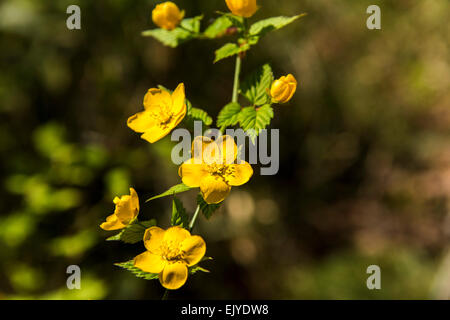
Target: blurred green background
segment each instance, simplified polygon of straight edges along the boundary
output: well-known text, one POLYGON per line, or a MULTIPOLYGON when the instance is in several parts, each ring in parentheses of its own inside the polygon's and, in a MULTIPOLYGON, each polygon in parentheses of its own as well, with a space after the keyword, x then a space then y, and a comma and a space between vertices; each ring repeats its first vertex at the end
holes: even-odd
MULTIPOLYGON (((173 299, 373 299, 450 298, 450 134, 450 1, 444 0, 351 1, 307 0, 259 1, 261 8, 253 19, 307 12, 308 16, 280 31, 271 34, 249 53, 243 63, 244 74, 269 61, 277 77, 292 72, 301 84, 290 104, 277 106, 271 128, 280 128, 280 172, 275 176, 254 176, 246 186, 235 188, 220 210, 208 222, 201 216, 195 231, 207 240, 207 255, 215 258, 203 264, 212 273, 192 275, 183 289, 170 294, 173 299), (366 29, 366 8, 373 3, 381 5, 382 31, 366 29), (382 290, 368 290, 366 268, 373 263, 381 266, 382 290)), ((140 37, 140 32, 154 27, 149 16, 157 1, 107 0, 98 1, 66 0, 55 1, 7 0, 0 2, 0 169, 1 173, 0 230, 0 299, 160 299, 163 291, 158 282, 139 279, 112 264, 125 261, 144 251, 144 246, 103 241, 110 235, 98 226, 114 209, 112 197, 128 193, 129 186, 135 187, 142 201, 178 183, 177 167, 169 161, 172 144, 169 137, 151 146, 126 126, 126 118, 142 109, 142 99, 147 89, 160 84, 173 89, 180 81, 185 83, 189 100, 215 117, 231 96, 234 58, 213 64, 214 53, 226 40, 194 41, 173 50, 150 38, 140 37), (73 3, 81 7, 82 30, 66 29, 66 8, 73 3), (72 264, 81 266, 81 290, 66 289, 66 267, 72 264)), ((189 16, 205 13, 204 27, 215 15, 215 10, 227 11, 224 0, 175 1, 189 16)), ((162 227, 169 226, 171 202, 167 197, 141 206, 140 219, 156 218, 162 227)), ((196 190, 181 196, 187 208, 193 211, 196 190)))

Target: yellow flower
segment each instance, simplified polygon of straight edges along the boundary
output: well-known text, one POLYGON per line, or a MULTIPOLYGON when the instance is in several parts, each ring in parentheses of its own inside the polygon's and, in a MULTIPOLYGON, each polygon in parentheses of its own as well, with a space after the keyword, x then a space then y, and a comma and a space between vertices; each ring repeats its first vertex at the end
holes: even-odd
POLYGON ((165 288, 172 290, 176 290, 185 284, 188 276, 188 267, 195 265, 202 259, 206 251, 206 245, 204 241, 201 237, 196 235, 192 236, 189 231, 180 227, 177 226, 164 230, 158 227, 152 227, 146 230, 143 240, 147 251, 135 257, 134 261, 134 265, 145 272, 158 273, 160 282, 165 288))
POLYGON ((287 76, 283 76, 277 80, 273 81, 270 91, 270 95, 273 101, 279 103, 285 103, 289 101, 293 96, 296 91, 297 87, 297 81, 292 74, 288 74, 287 76))
POLYGON ((206 137, 195 137, 192 147, 193 158, 182 164, 179 168, 179 174, 182 179, 183 183, 191 187, 199 187, 205 201, 210 204, 214 204, 222 202, 230 192, 232 186, 239 186, 244 184, 249 181, 253 173, 253 170, 250 164, 244 161, 234 164, 237 156, 237 147, 232 137, 225 134, 214 141, 206 137))
POLYGON ((226 0, 226 3, 231 12, 236 15, 239 16, 247 18, 251 17, 258 9, 257 2, 256 0, 226 0))
POLYGON ((184 84, 181 82, 172 94, 164 90, 153 88, 148 90, 148 91, 144 98, 144 111, 138 113, 128 118, 127 125, 136 132, 144 134, 140 137, 151 143, 153 143, 163 138, 174 128, 178 125, 185 116, 187 110, 185 100, 185 91, 184 84))
POLYGON ((172 30, 176 28, 183 18, 185 13, 178 8, 176 4, 170 1, 168 1, 157 5, 152 12, 152 19, 155 24, 161 28, 168 30, 172 30))
POLYGON ((130 188, 130 195, 125 195, 120 198, 115 197, 113 201, 116 206, 113 214, 107 217, 106 222, 102 223, 100 227, 105 230, 116 230, 124 228, 134 220, 135 220, 139 212, 139 200, 138 196, 136 192, 133 188, 130 188))

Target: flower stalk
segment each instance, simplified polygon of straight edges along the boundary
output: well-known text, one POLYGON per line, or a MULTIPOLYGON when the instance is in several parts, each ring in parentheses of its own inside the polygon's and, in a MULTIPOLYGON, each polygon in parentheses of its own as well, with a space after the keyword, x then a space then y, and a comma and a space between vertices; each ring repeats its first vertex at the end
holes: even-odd
POLYGON ((239 80, 241 68, 241 62, 242 60, 239 54, 238 54, 236 58, 235 72, 234 77, 234 81, 232 98, 232 102, 238 102, 239 84, 239 80))
POLYGON ((200 205, 198 205, 194 214, 192 218, 190 223, 189 224, 189 229, 191 233, 192 231, 194 226, 197 218, 200 211, 200 205))

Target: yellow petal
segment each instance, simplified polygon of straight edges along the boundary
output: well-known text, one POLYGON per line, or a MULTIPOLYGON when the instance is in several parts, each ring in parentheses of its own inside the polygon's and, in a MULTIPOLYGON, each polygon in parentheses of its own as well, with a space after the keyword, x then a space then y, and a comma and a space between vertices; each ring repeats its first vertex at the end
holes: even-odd
POLYGON ((157 111, 162 107, 160 106, 166 105, 170 106, 172 104, 172 100, 171 95, 168 91, 160 89, 152 88, 153 89, 149 89, 149 90, 144 98, 144 106, 147 111, 157 111))
POLYGON ((174 290, 178 289, 185 284, 188 276, 188 270, 186 264, 183 262, 176 262, 174 263, 167 263, 164 268, 164 269, 159 275, 159 279, 162 286, 170 290, 174 290))
POLYGON ((288 74, 286 77, 286 80, 288 83, 297 85, 297 81, 293 75, 292 74, 288 74))
POLYGON ((199 187, 202 179, 208 176, 208 172, 206 167, 202 164, 198 164, 194 163, 194 159, 190 159, 184 163, 179 167, 179 175, 182 179, 183 183, 191 187, 199 187))
POLYGON ((165 268, 166 264, 166 262, 161 256, 150 253, 152 252, 147 251, 139 255, 134 258, 134 266, 146 272, 153 273, 160 273, 165 268))
POLYGON ((172 94, 171 98, 172 100, 172 112, 177 115, 181 113, 186 113, 185 92, 185 87, 183 83, 180 83, 177 87, 172 94))
POLYGON ((152 116, 150 112, 146 111, 142 111, 128 118, 127 123, 128 127, 132 129, 134 131, 140 133, 142 133, 154 126, 156 125, 156 121, 155 120, 152 116))
POLYGON ((182 121, 186 114, 186 108, 183 109, 185 110, 175 116, 174 114, 172 119, 168 125, 172 130, 174 128, 182 121))
POLYGON ((158 105, 159 100, 155 99, 155 97, 156 95, 161 93, 162 90, 157 88, 150 88, 144 97, 143 104, 145 109, 148 110, 149 110, 158 105))
POLYGON ((237 146, 232 136, 226 135, 222 135, 224 136, 219 137, 216 142, 219 148, 221 156, 223 161, 222 163, 229 164, 233 163, 235 160, 237 156, 237 146))
POLYGON ((217 144, 213 140, 208 137, 202 136, 196 136, 192 144, 192 151, 191 149, 193 159, 195 159, 195 163, 205 163, 209 164, 216 163, 220 163, 220 150, 217 144))
POLYGON ((114 214, 117 216, 118 220, 120 220, 123 224, 127 224, 133 220, 137 215, 139 209, 134 206, 131 197, 128 195, 126 195, 121 197, 120 201, 116 206, 114 214))
POLYGON ((159 126, 155 126, 150 128, 142 135, 141 134, 141 138, 151 143, 158 141, 166 136, 174 128, 169 127, 163 128, 159 126))
POLYGON ((256 3, 256 0, 226 0, 227 5, 231 12, 236 15, 248 18, 249 17, 250 17, 257 11, 258 7, 256 3))
POLYGON ((146 230, 144 234, 143 241, 145 246, 148 251, 154 254, 162 255, 162 251, 161 246, 163 243, 164 236, 165 232, 166 231, 158 227, 154 226, 147 229, 146 230))
POLYGON ((175 227, 171 227, 165 231, 163 239, 163 241, 167 244, 172 243, 170 244, 176 245, 180 244, 187 238, 191 236, 189 231, 183 228, 178 226, 173 226, 175 227))
POLYGON ((192 266, 198 263, 202 259, 205 254, 206 250, 206 246, 205 242, 202 237, 196 235, 186 238, 182 243, 181 249, 183 252, 183 256, 188 266, 192 266))
POLYGON ((100 225, 101 228, 108 231, 117 230, 124 228, 126 225, 121 222, 114 213, 113 215, 108 216, 105 222, 100 225))
POLYGON ((184 15, 184 11, 180 11, 178 7, 172 1, 168 1, 157 5, 152 12, 152 18, 153 22, 161 28, 168 30, 173 30, 179 23, 183 19, 184 15))
POLYGON ((202 157, 204 150, 209 144, 213 143, 213 141, 208 137, 200 136, 196 136, 198 137, 195 137, 192 143, 192 147, 191 151, 192 153, 192 157, 198 159, 202 159, 202 157))
POLYGON ((239 186, 244 184, 248 182, 253 174, 253 170, 251 166, 248 162, 242 161, 242 162, 238 164, 234 164, 230 165, 232 174, 226 176, 226 180, 229 185, 234 186, 239 186))
POLYGON ((137 218, 136 217, 140 209, 139 203, 139 199, 137 193, 134 188, 130 188, 131 205, 135 210, 135 214, 133 218, 137 218))
POLYGON ((229 185, 224 182, 222 178, 215 176, 208 176, 201 181, 200 188, 203 197, 205 201, 209 204, 214 204, 222 202, 230 192, 231 188, 229 185))

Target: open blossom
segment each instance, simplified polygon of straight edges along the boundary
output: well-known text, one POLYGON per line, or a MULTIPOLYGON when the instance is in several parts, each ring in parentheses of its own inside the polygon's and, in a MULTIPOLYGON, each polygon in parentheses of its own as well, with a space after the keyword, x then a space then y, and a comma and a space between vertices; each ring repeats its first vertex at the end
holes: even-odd
POLYGON ((160 283, 166 288, 172 290, 176 290, 185 284, 188 276, 188 267, 196 265, 203 257, 206 251, 206 245, 204 241, 201 237, 196 235, 192 236, 189 231, 180 227, 177 226, 164 230, 158 227, 152 227, 146 230, 143 240, 147 251, 135 257, 134 261, 134 265, 138 268, 146 272, 155 273, 159 274, 160 283))
POLYGON ((270 91, 270 95, 273 101, 279 103, 285 103, 289 101, 293 96, 296 91, 297 87, 297 81, 292 74, 288 74, 287 76, 283 76, 273 82, 270 91))
POLYGON ((168 1, 157 5, 152 12, 152 19, 155 24, 162 29, 171 30, 175 29, 179 24, 184 17, 185 12, 180 10, 176 4, 170 1, 168 1))
POLYGON ((254 13, 258 10, 257 1, 255 0, 226 0, 226 3, 231 12, 235 15, 243 17, 248 18, 254 15, 254 13))
POLYGON ((135 220, 139 212, 139 201, 138 196, 136 192, 133 188, 130 188, 130 195, 126 195, 119 197, 121 198, 116 197, 112 200, 116 206, 113 214, 107 217, 106 222, 102 223, 100 227, 105 230, 116 230, 124 228, 134 220, 135 220))
POLYGON ((253 174, 253 170, 250 164, 244 161, 239 161, 238 163, 234 163, 237 157, 237 147, 232 137, 225 134, 214 141, 206 137, 197 137, 192 144, 192 151, 193 157, 184 163, 179 168, 179 174, 182 179, 183 183, 191 187, 199 187, 205 201, 210 204, 214 204, 222 202, 230 192, 232 186, 239 186, 247 183, 253 174))
POLYGON ((163 138, 182 121, 186 114, 187 110, 185 99, 185 91, 184 84, 181 82, 172 94, 164 90, 155 88, 149 89, 144 98, 144 111, 138 113, 128 118, 127 125, 136 132, 143 133, 141 137, 151 143, 153 143, 163 138))

